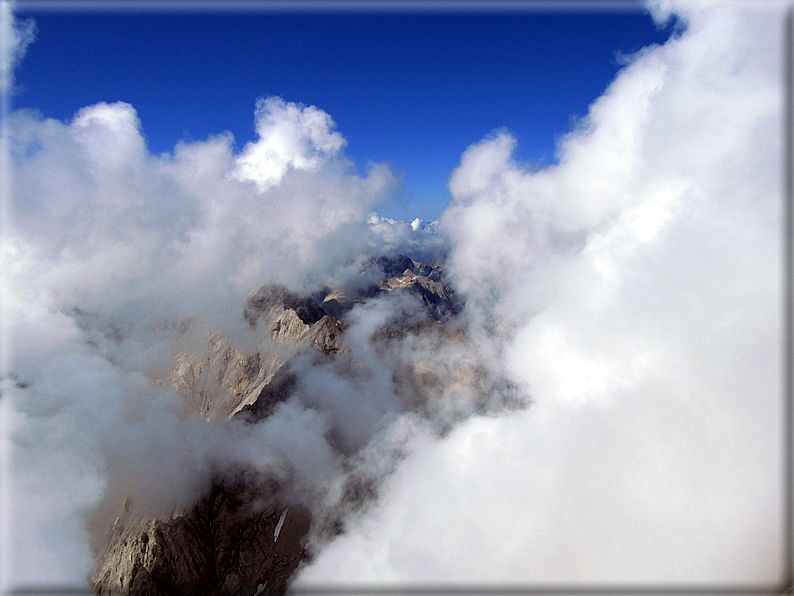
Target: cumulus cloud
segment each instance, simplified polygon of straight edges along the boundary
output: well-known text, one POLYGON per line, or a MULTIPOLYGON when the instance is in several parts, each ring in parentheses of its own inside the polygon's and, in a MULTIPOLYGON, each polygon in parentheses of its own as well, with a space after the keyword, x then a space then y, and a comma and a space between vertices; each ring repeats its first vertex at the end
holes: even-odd
MULTIPOLYGON (((400 182, 385 165, 371 164, 364 176, 354 170, 330 118, 321 110, 272 98, 256 103, 260 139, 235 155, 230 134, 177 145, 171 153, 153 156, 147 148, 142 123, 133 106, 123 102, 85 106, 68 122, 45 118, 33 110, 19 110, 7 116, 7 159, 14 173, 13 230, 0 242, 0 281, 13 349, 2 377, 4 471, 12 494, 5 495, 4 544, 4 587, 40 582, 81 583, 88 576, 99 541, 122 508, 144 516, 165 515, 196 500, 218 471, 247 468, 288 484, 295 500, 309 507, 316 520, 317 546, 327 541, 329 529, 362 506, 349 500, 351 479, 372 491, 395 469, 411 436, 443 433, 475 411, 487 409, 471 379, 483 384, 495 382, 465 345, 451 346, 445 337, 410 333, 373 351, 373 337, 383 326, 420 320, 421 303, 410 295, 388 294, 353 307, 345 321, 344 351, 331 361, 307 353, 291 359, 289 373, 298 376, 293 396, 254 426, 195 415, 203 394, 185 396, 173 377, 189 356, 199 363, 212 358, 214 336, 228 343, 228 350, 286 359, 296 355, 242 317, 246 296, 264 284, 279 284, 305 294, 331 287, 352 292, 367 288, 381 272, 372 257, 408 253, 435 263, 450 247, 434 222, 400 222, 379 217, 372 209, 398 191, 400 182), (435 397, 416 413, 428 393, 435 397)), ((195 373, 202 390, 216 396, 219 389, 206 370, 195 373)))
POLYGON ((8 543, 16 547, 5 554, 7 582, 84 581, 91 563, 82 517, 99 501, 129 496, 139 512, 156 515, 184 503, 203 489, 215 463, 240 463, 272 473, 289 469, 309 502, 338 474, 338 457, 325 440, 329 420, 302 406, 285 405, 263 423, 247 430, 185 418, 183 401, 166 383, 180 353, 206 350, 207 332, 223 332, 236 348, 254 350, 262 340, 242 318, 245 296, 263 284, 275 282, 309 292, 357 273, 369 250, 398 246, 367 221, 372 209, 400 186, 387 167, 374 164, 362 177, 342 152, 344 141, 323 111, 273 98, 256 103, 260 140, 234 155, 231 134, 176 146, 171 154, 153 156, 147 149, 140 119, 131 104, 101 103, 81 109, 69 123, 45 118, 31 109, 14 112, 7 119, 9 161, 15 176, 13 233, 2 238, 0 273, 13 348, 3 379, 4 451, 13 454, 13 526, 8 543), (67 497, 55 497, 54 485, 66 486, 67 497), (73 541, 80 548, 63 548, 73 541))
POLYGON ((632 57, 585 117, 558 145, 559 164, 530 172, 513 158, 516 140, 502 130, 469 147, 449 181, 454 200, 440 223, 451 237, 453 278, 468 297, 466 312, 481 351, 533 398, 530 408, 499 417, 472 417, 443 439, 419 434, 405 447, 409 455, 385 487, 379 504, 342 538, 331 544, 298 580, 308 585, 341 583, 536 582, 754 582, 774 584, 781 580, 781 347, 780 92, 781 14, 777 9, 720 3, 655 6, 658 21, 674 14, 686 25, 664 45, 647 47, 632 57))
MULTIPOLYGON (((127 309, 136 301, 168 303, 185 315, 214 312, 219 319, 232 310, 237 317, 239 295, 250 292, 268 278, 294 287, 314 283, 335 263, 347 263, 353 245, 369 232, 364 220, 374 205, 388 197, 398 183, 386 167, 374 165, 364 178, 351 171, 348 160, 340 154, 302 170, 306 163, 285 149, 290 167, 282 172, 279 184, 265 189, 237 177, 242 163, 250 174, 270 175, 268 160, 254 167, 247 153, 233 156, 230 135, 177 146, 172 154, 156 157, 148 154, 137 114, 130 104, 99 104, 82 109, 70 123, 62 123, 28 111, 17 112, 8 117, 18 181, 15 191, 15 224, 19 236, 39 251, 43 262, 55 263, 44 286, 52 289, 57 303, 79 302, 84 309, 117 307, 127 309), (197 291, 197 286, 213 285, 215 292, 197 291)), ((259 102, 258 119, 268 123, 267 139, 297 139, 297 145, 326 137, 342 140, 340 135, 319 128, 330 123, 321 111, 278 101, 259 102)))
POLYGON ((336 155, 344 145, 344 138, 337 132, 333 131, 335 124, 327 113, 313 106, 308 107, 286 102, 281 98, 270 97, 258 100, 256 108, 256 128, 259 138, 256 142, 248 143, 238 160, 235 175, 238 179, 254 181, 261 191, 279 182, 289 168, 308 170, 316 169, 321 162, 336 155))

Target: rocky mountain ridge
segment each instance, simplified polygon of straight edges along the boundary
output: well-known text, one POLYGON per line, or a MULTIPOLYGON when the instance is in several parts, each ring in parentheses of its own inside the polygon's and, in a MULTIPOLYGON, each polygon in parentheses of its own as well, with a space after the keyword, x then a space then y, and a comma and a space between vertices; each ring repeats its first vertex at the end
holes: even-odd
MULTIPOLYGON (((90 581, 99 595, 282 595, 299 565, 310 557, 309 532, 329 535, 343 531, 342 513, 315 519, 311 511, 294 498, 291 487, 269 474, 247 469, 214 472, 211 485, 192 506, 166 516, 144 517, 133 514, 127 502, 99 545, 95 546, 97 564, 90 581)), ((306 296, 277 285, 267 285, 248 296, 243 309, 244 321, 261 336, 268 349, 247 353, 233 347, 229 339, 218 333, 210 334, 204 354, 180 353, 169 382, 184 400, 186 416, 198 414, 209 420, 256 424, 268 418, 280 404, 293 398, 301 381, 293 363, 309 357, 321 365, 346 356, 345 336, 354 307, 397 292, 407 295, 416 308, 409 319, 391 321, 372 336, 373 348, 381 353, 408 337, 422 337, 440 344, 461 341, 460 326, 455 322, 464 305, 446 280, 441 264, 429 265, 403 257, 371 259, 364 271, 372 281, 354 290, 331 288, 306 296)), ((391 381, 404 402, 403 409, 428 412, 427 387, 433 387, 433 371, 408 363, 395 367, 391 381)), ((343 492, 346 511, 376 496, 375 481, 352 473, 343 492)), ((478 371, 470 366, 458 376, 461 383, 475 383, 478 371)))

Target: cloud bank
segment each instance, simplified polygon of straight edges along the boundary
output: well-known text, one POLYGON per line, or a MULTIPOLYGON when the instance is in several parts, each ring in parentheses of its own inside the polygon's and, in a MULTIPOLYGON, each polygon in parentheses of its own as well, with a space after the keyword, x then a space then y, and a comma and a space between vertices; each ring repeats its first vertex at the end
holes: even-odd
MULTIPOLYGON (((384 166, 373 164, 365 176, 359 175, 342 151, 344 140, 325 111, 274 98, 258 101, 255 115, 260 138, 235 156, 230 134, 176 147, 172 153, 156 156, 148 152, 140 121, 132 105, 101 103, 81 109, 69 123, 46 118, 25 109, 8 116, 9 154, 15 176, 13 233, 2 238, 0 269, 13 350, 3 377, 4 449, 13 453, 10 537, 14 552, 6 553, 10 582, 83 582, 91 565, 84 516, 102 498, 109 502, 129 496, 145 514, 165 513, 195 497, 208 481, 213 466, 241 464, 271 471, 289 467, 297 471, 309 502, 340 476, 340 459, 325 440, 330 427, 347 427, 349 440, 366 442, 382 415, 392 408, 386 391, 382 408, 374 410, 360 397, 346 405, 348 420, 330 404, 315 410, 287 404, 264 423, 247 429, 184 417, 184 402, 166 382, 182 353, 203 353, 208 333, 224 333, 238 350, 260 349, 263 339, 241 317, 246 296, 265 283, 278 283, 306 293, 356 277, 365 259, 421 243, 425 231, 397 222, 383 222, 371 209, 399 190, 399 180, 384 166), (355 423, 371 416, 369 431, 355 423)), ((428 253, 444 249, 438 237, 427 242, 428 253)), ((307 365, 306 384, 320 375, 307 365)), ((379 388, 373 383, 358 390, 377 394, 379 388)))
POLYGON ((409 224, 381 219, 372 211, 399 189, 399 181, 385 166, 373 165, 361 176, 344 153, 344 139, 323 110, 271 97, 256 102, 257 139, 235 155, 231 134, 177 145, 171 154, 150 154, 136 109, 124 103, 87 106, 66 123, 26 110, 14 112, 6 121, 14 180, 14 230, 0 244, 0 282, 15 348, 3 379, 4 453, 13 453, 12 553, 4 552, 5 582, 83 582, 92 564, 85 515, 102 501, 129 495, 145 513, 166 512, 197 495, 215 465, 244 463, 257 469, 298 471, 297 484, 312 507, 339 506, 350 453, 362 473, 385 480, 372 506, 349 512, 344 535, 319 539, 319 556, 298 578, 305 585, 358 582, 425 583, 581 581, 777 581, 780 570, 780 295, 780 13, 719 3, 652 7, 659 23, 675 14, 687 27, 665 44, 640 50, 559 146, 559 164, 534 172, 514 160, 515 138, 500 130, 468 148, 450 179, 452 201, 439 224, 443 237, 421 222, 409 224), (244 351, 263 342, 240 317, 244 297, 267 281, 302 291, 355 282, 366 258, 405 251, 432 257, 449 248, 452 280, 466 298, 464 343, 439 343, 429 336, 413 337, 378 355, 369 338, 380 325, 416 305, 396 298, 368 303, 353 311, 346 341, 351 356, 335 364, 298 361, 304 406, 288 401, 262 424, 244 428, 183 415, 181 398, 163 382, 185 349, 201 352, 207 332, 222 332, 244 351), (406 411, 392 382, 406 361, 441 378, 422 417, 406 411), (500 414, 506 392, 495 384, 473 388, 464 376, 480 366, 533 400, 531 407, 500 414), (350 377, 344 365, 366 373, 350 377))
MULTIPOLYGON (((501 130, 468 148, 449 182, 453 200, 440 223, 451 237, 453 278, 468 297, 467 310, 480 346, 534 400, 531 408, 497 418, 473 417, 442 440, 417 436, 377 506, 349 534, 329 546, 298 580, 306 585, 366 582, 428 585, 557 582, 748 582, 781 582, 781 279, 780 96, 781 12, 731 3, 674 4, 685 29, 662 46, 647 47, 634 55, 583 120, 558 145, 559 164, 534 173, 513 159, 516 140, 501 130)), ((673 13, 660 5, 653 12, 660 23, 673 13)))

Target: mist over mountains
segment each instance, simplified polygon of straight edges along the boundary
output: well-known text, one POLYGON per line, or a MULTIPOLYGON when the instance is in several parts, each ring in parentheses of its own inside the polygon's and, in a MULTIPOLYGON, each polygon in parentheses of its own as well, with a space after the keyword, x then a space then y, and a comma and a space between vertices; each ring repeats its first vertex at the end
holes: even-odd
MULTIPOLYGON (((374 502, 383 479, 401 459, 405 433, 395 438, 386 421, 407 414, 439 437, 468 415, 525 405, 509 381, 493 378, 481 363, 455 358, 467 352, 465 328, 456 319, 464 307, 447 283, 441 266, 420 263, 403 255, 373 259, 345 289, 329 288, 311 295, 300 295, 279 285, 266 285, 247 297, 243 317, 260 339, 255 353, 245 353, 231 346, 232 338, 210 333, 203 349, 181 353, 169 380, 157 379, 155 384, 174 387, 184 400, 182 420, 198 416, 218 424, 216 432, 227 433, 230 444, 222 460, 220 450, 210 454, 203 482, 193 477, 199 497, 182 501, 176 511, 156 514, 137 504, 137 497, 111 490, 90 515, 93 547, 98 563, 90 581, 100 594, 283 594, 293 573, 329 541, 344 532, 348 517, 374 502), (250 447, 264 450, 257 458, 241 459, 236 451, 252 440, 250 447), (322 426, 294 426, 295 420, 322 421, 322 426), (290 451, 298 441, 303 454, 298 458, 290 451), (284 427, 296 432, 283 437, 284 427)), ((176 332, 187 333, 189 322, 176 332)), ((130 481, 117 477, 113 485, 130 481)))
MULTIPOLYGON (((680 31, 664 44, 635 53, 581 121, 558 144, 558 163, 538 171, 514 160, 516 138, 501 129, 468 147, 450 178, 451 201, 439 223, 399 222, 377 216, 377 207, 400 191, 399 177, 381 163, 357 173, 331 117, 320 108, 269 96, 255 103, 256 140, 235 154, 230 134, 178 145, 168 154, 152 155, 135 108, 123 102, 87 105, 66 123, 23 109, 6 115, 3 157, 13 173, 13 218, 0 243, 0 280, 3 296, 3 538, 2 586, 93 581, 104 592, 158 590, 181 572, 186 586, 209 593, 280 593, 290 580, 299 586, 581 581, 778 582, 781 571, 781 134, 781 7, 715 3, 650 3, 656 22, 679 18, 680 31)), ((12 38, 17 63, 30 39, 28 30, 12 38)))

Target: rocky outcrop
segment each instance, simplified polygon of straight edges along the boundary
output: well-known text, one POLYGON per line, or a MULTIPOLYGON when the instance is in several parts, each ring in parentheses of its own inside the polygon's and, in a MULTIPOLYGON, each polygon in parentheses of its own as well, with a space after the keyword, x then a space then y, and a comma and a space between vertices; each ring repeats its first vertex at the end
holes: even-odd
MULTIPOLYGON (((264 286, 246 298, 242 317, 260 338, 259 349, 249 354, 234 346, 230 340, 217 332, 208 336, 204 348, 179 354, 169 382, 183 398, 186 416, 195 414, 222 422, 232 419, 254 425, 269 417, 280 403, 291 398, 300 384, 294 363, 299 356, 325 364, 344 361, 347 315, 358 304, 391 292, 404 292, 416 299, 417 311, 406 321, 392 321, 371 338, 381 351, 409 336, 437 337, 438 343, 462 340, 460 329, 451 324, 464 306, 445 279, 442 266, 420 263, 405 256, 375 259, 368 263, 367 279, 372 282, 351 290, 332 288, 307 296, 277 285, 264 286)), ((309 510, 284 486, 260 472, 246 470, 213 474, 210 485, 190 507, 158 517, 135 515, 128 506, 118 516, 99 547, 92 585, 100 595, 281 595, 294 572, 307 555, 307 540, 314 521, 309 510)), ((402 387, 406 408, 419 412, 428 411, 426 389, 441 381, 436 371, 408 364, 395 368, 394 381, 402 387)), ((351 476, 343 493, 344 511, 352 511, 377 494, 372 478, 351 476)), ((320 533, 343 526, 340 519, 317 521, 320 533)))
POLYGON ((246 354, 232 347, 226 338, 217 333, 209 336, 207 343, 208 354, 203 357, 188 353, 176 355, 177 365, 172 372, 171 381, 173 386, 185 401, 185 414, 198 412, 201 416, 207 419, 229 416, 244 399, 253 381, 259 377, 261 373, 267 371, 268 366, 263 366, 262 357, 259 353, 246 354))
POLYGON ((97 593, 103 596, 126 594, 153 596, 202 596, 254 594, 280 595, 284 593, 291 575, 307 554, 304 548, 311 521, 308 510, 299 504, 283 502, 277 482, 247 472, 215 477, 212 485, 190 510, 173 513, 169 518, 147 518, 131 515, 128 508, 115 520, 103 557, 92 578, 97 593))
POLYGON ((327 314, 312 297, 300 295, 276 284, 270 284, 259 289, 248 297, 246 303, 243 314, 244 319, 252 326, 256 325, 259 318, 263 316, 273 318, 273 313, 278 313, 290 310, 294 312, 298 319, 306 325, 311 325, 318 321, 327 314))
POLYGON ((436 321, 447 321, 457 316, 463 308, 463 303, 455 293, 447 281, 442 267, 438 265, 429 265, 415 261, 405 256, 399 256, 392 260, 382 256, 374 261, 374 265, 384 270, 385 278, 379 286, 386 291, 391 291, 400 289, 408 292, 417 298, 422 305, 427 316, 436 321))
MULTIPOLYGON (((370 262, 367 267, 381 272, 376 281, 353 292, 346 293, 339 289, 328 289, 312 296, 301 295, 278 285, 263 286, 247 298, 243 313, 244 320, 282 349, 268 353, 245 354, 231 346, 228 340, 219 334, 209 336, 206 356, 186 353, 177 356, 178 365, 173 372, 171 382, 185 400, 186 412, 198 412, 207 419, 227 418, 241 414, 258 420, 270 414, 278 403, 288 398, 296 383, 287 366, 290 359, 302 351, 313 349, 330 358, 343 351, 344 317, 356 305, 389 292, 400 291, 414 296, 426 319, 441 322, 453 320, 462 309, 462 302, 451 288, 440 265, 428 265, 403 256, 393 258, 381 257, 370 262)), ((388 330, 393 334, 414 328, 402 322, 388 330)))
POLYGON ((290 369, 289 365, 282 365, 263 383, 250 394, 250 398, 244 400, 232 413, 232 417, 239 416, 252 423, 271 415, 278 404, 287 400, 297 386, 298 378, 290 369))
POLYGON ((261 326, 263 334, 275 347, 269 353, 258 352, 247 354, 231 346, 228 339, 217 333, 209 335, 204 353, 182 353, 176 356, 177 364, 171 375, 171 384, 184 399, 186 413, 198 412, 206 419, 230 418, 242 413, 255 414, 258 419, 270 414, 277 403, 287 398, 295 382, 285 365, 297 354, 308 349, 316 350, 325 356, 332 356, 342 351, 342 322, 326 313, 313 298, 300 296, 279 286, 266 286, 248 297, 243 317, 253 327, 261 326))

